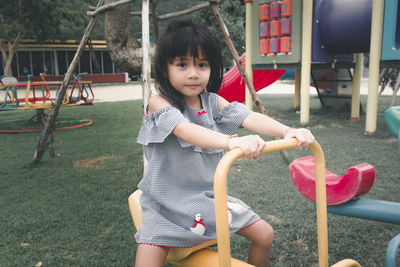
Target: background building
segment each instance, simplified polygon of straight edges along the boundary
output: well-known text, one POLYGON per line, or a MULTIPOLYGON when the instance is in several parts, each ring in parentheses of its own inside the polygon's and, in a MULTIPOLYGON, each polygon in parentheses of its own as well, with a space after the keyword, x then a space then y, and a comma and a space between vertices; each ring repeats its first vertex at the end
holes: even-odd
MULTIPOLYGON (((14 56, 12 64, 12 71, 14 76, 20 81, 27 80, 27 74, 33 74, 33 80, 40 80, 40 73, 46 73, 46 80, 63 80, 65 74, 76 52, 79 42, 74 40, 60 41, 56 41, 40 44, 33 40, 22 40, 18 46, 18 50, 14 56)), ((112 61, 107 48, 106 41, 102 40, 95 40, 87 44, 81 56, 77 67, 74 73, 88 73, 82 77, 86 80, 90 80, 94 83, 129 82, 128 74, 121 71, 112 61)), ((0 57, 0 74, 4 73, 4 63, 2 57, 0 57)))

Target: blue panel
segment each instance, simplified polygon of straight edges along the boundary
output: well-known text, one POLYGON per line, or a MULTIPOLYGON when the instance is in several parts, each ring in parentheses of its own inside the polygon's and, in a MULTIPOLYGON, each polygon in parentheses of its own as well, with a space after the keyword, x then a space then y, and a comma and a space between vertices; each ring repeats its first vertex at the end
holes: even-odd
POLYGON ((385 2, 384 21, 382 43, 382 49, 381 60, 400 60, 400 30, 398 26, 399 22, 399 15, 398 0, 386 0, 385 2))
POLYGON ((387 201, 367 199, 363 198, 358 198, 360 199, 353 200, 341 205, 335 206, 328 206, 327 209, 328 212, 347 216, 362 218, 372 220, 397 224, 400 224, 400 203, 387 201))

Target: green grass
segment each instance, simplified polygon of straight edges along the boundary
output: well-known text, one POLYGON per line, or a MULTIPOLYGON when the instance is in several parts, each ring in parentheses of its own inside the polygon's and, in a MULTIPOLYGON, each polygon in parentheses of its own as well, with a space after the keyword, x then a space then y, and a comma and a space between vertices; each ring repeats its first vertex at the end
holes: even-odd
MULTIPOLYGON (((98 103, 92 106, 62 108, 59 118, 91 119, 95 122, 90 126, 72 130, 56 131, 54 147, 56 158, 51 160, 49 153, 45 154, 39 166, 32 166, 31 162, 39 133, 9 134, 0 134, 2 153, 0 167, 0 266, 33 266, 39 261, 45 266, 133 266, 136 246, 132 237, 134 230, 126 199, 135 189, 142 175, 142 149, 135 141, 141 122, 141 100, 112 103, 98 103)), ((231 168, 229 180, 230 194, 241 198, 275 227, 275 237, 271 259, 272 266, 317 266, 317 250, 315 212, 310 202, 299 194, 290 180, 287 166, 278 153, 261 156, 258 162, 240 159, 231 168)), ((365 197, 400 202, 400 153, 397 146, 397 138, 390 133, 384 121, 383 113, 389 101, 388 97, 380 97, 377 131, 373 136, 364 136, 365 114, 357 121, 350 121, 348 109, 336 109, 322 108, 317 98, 313 97, 311 103, 309 127, 324 150, 327 168, 331 171, 343 175, 348 167, 365 162, 371 163, 376 169, 375 185, 365 197)), ((400 226, 328 214, 330 265, 344 258, 354 258, 364 266, 385 266, 385 250, 390 239, 400 232, 400 226)), ((292 96, 262 96, 263 103, 273 117, 293 127, 300 127, 299 116, 291 107, 293 100, 292 96)), ((248 241, 233 235, 231 242, 233 256, 246 260, 248 241)), ((34 115, 34 111, 0 111, 0 123, 8 120, 27 119, 34 115)), ((310 151, 289 151, 290 158, 295 158, 310 155, 310 151)), ((366 98, 362 96, 362 102, 365 108, 366 98)), ((246 134, 247 130, 240 130, 240 134, 246 134)))

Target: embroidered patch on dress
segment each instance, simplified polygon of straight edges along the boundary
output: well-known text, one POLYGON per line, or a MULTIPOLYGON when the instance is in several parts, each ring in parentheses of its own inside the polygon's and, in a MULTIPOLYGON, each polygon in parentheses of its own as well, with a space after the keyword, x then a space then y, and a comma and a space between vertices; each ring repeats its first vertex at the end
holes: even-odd
POLYGON ((203 222, 203 218, 202 214, 199 213, 195 215, 194 223, 192 227, 189 229, 193 232, 199 235, 204 235, 205 229, 206 224, 203 222))
POLYGON ((203 111, 199 111, 196 116, 197 117, 198 117, 203 114, 204 114, 208 113, 204 110, 203 111))

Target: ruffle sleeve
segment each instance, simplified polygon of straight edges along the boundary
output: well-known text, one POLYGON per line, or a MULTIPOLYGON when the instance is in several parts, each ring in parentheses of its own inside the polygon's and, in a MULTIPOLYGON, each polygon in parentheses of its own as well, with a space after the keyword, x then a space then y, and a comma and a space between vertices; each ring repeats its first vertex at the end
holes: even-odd
POLYGON ((217 127, 220 132, 231 135, 236 133, 237 129, 240 127, 243 122, 251 112, 245 105, 238 102, 231 102, 221 110, 217 114, 214 118, 217 127))
POLYGON ((183 115, 177 108, 173 107, 165 107, 154 113, 150 115, 146 116, 145 120, 142 125, 137 138, 137 142, 143 145, 147 145, 150 143, 162 143, 168 135, 170 135, 174 129, 179 123, 187 120, 183 115))

